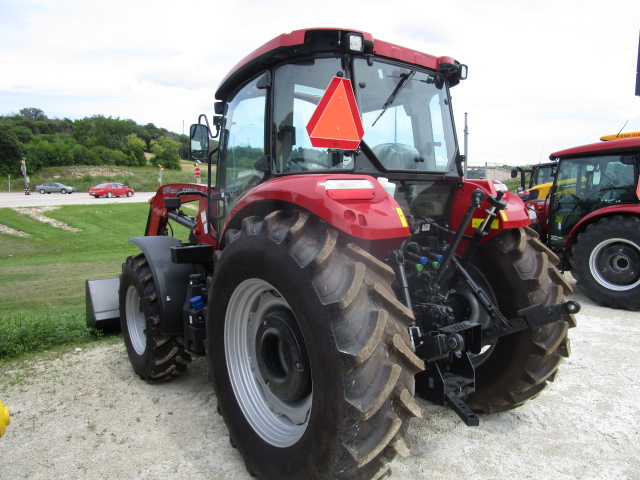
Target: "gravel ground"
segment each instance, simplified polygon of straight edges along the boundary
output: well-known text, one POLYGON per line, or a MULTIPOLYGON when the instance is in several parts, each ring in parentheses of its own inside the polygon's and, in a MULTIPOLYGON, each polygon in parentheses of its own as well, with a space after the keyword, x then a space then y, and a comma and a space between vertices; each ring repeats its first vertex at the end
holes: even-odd
MULTIPOLYGON (((224 423, 216 413, 216 399, 208 377, 208 365, 204 358, 194 362, 184 379, 152 386, 135 377, 121 341, 71 351, 54 357, 49 354, 29 362, 4 365, 0 370, 0 399, 11 411, 11 422, 0 442, 0 479, 162 479, 185 478, 234 480, 250 478, 238 453, 230 445, 224 423)), ((506 478, 529 479, 640 479, 640 421, 637 414, 640 391, 640 367, 636 355, 640 346, 640 313, 599 308, 580 294, 571 296, 584 306, 578 317, 578 327, 571 330, 572 356, 562 364, 556 380, 538 397, 512 412, 482 418, 479 427, 465 427, 452 410, 420 401, 425 417, 411 422, 410 435, 413 447, 410 457, 393 461, 391 479, 479 479, 506 478)))

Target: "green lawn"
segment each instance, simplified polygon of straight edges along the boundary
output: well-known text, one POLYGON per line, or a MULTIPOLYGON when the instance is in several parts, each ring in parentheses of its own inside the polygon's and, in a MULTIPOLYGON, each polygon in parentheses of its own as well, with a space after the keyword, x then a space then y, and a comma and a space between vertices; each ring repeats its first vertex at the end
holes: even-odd
POLYGON ((145 203, 122 205, 108 204, 96 205, 62 206, 44 215, 81 230, 76 232, 64 230, 20 214, 9 208, 0 208, 0 224, 30 234, 27 238, 0 233, 0 354, 0 359, 49 348, 70 341, 89 341, 96 335, 85 327, 85 280, 119 275, 124 258, 138 252, 138 248, 127 240, 132 237, 144 235, 149 206, 145 203))

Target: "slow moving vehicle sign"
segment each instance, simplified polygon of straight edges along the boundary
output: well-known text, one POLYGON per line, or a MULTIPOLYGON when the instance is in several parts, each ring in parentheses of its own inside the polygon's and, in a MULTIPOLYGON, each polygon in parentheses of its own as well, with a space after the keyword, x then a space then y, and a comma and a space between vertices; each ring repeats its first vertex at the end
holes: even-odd
POLYGON ((356 149, 364 135, 364 131, 350 80, 344 78, 334 77, 318 105, 307 126, 307 131, 314 147, 351 150, 356 149))

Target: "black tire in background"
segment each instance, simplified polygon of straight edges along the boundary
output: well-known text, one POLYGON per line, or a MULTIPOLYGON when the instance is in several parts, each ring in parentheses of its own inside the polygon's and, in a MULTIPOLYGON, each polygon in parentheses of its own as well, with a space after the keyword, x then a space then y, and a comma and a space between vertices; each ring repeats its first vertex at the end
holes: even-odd
POLYGON ((605 217, 587 226, 584 232, 579 234, 571 248, 569 259, 573 268, 572 273, 583 292, 600 305, 618 309, 640 310, 640 218, 636 216, 627 216, 618 215, 611 217, 605 217))
POLYGON ((161 334, 159 326, 160 318, 158 294, 152 274, 145 256, 141 253, 135 256, 128 257, 122 267, 122 273, 120 277, 119 300, 120 307, 121 329, 129 358, 135 372, 143 379, 149 382, 157 382, 167 380, 184 373, 192 358, 185 351, 181 337, 166 336, 161 334))
MULTIPOLYGON (((569 327, 575 326, 575 317, 568 314, 561 320, 536 329, 528 329, 499 338, 476 366, 476 391, 466 400, 473 409, 487 413, 496 413, 517 407, 540 393, 549 381, 553 381, 563 357, 569 356, 570 348, 567 333, 569 327)), ((503 315, 508 318, 515 317, 520 309, 537 304, 547 305, 564 302, 571 288, 556 268, 559 258, 538 240, 538 234, 530 228, 505 230, 482 246, 473 260, 494 292, 489 292, 496 300, 503 315)))
POLYGON ((227 232, 225 247, 217 261, 210 291, 207 324, 207 345, 219 410, 228 427, 232 443, 240 451, 250 472, 262 479, 291 479, 380 478, 389 470, 388 463, 398 453, 406 456, 409 451, 406 435, 409 419, 422 413, 414 398, 414 375, 423 368, 423 363, 411 352, 406 326, 413 321, 412 313, 397 300, 391 291, 391 282, 395 276, 390 268, 353 244, 343 244, 338 233, 308 213, 286 213, 279 211, 262 218, 252 217, 245 219, 241 230, 227 232))

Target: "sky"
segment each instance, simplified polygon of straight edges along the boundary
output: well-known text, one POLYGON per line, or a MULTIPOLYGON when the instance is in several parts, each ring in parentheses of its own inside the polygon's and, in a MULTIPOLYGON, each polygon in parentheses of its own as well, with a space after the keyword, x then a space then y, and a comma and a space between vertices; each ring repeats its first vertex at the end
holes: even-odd
POLYGON ((227 72, 247 54, 281 33, 312 27, 350 28, 370 32, 373 37, 437 56, 450 56, 469 66, 468 79, 452 89, 453 106, 459 140, 462 146, 465 112, 468 120, 468 147, 470 163, 531 164, 547 160, 550 153, 573 146, 596 142, 604 135, 640 130, 640 97, 634 96, 640 27, 640 1, 636 0, 438 0, 223 0, 121 0, 99 1, 75 0, 0 0, 0 115, 12 115, 29 106, 41 109, 50 118, 78 119, 95 115, 134 120, 138 124, 151 123, 177 133, 185 133, 201 112, 211 116, 216 88, 227 72))

